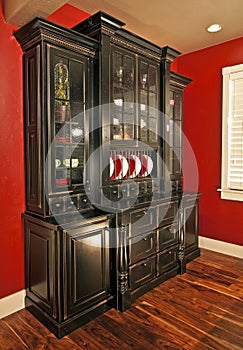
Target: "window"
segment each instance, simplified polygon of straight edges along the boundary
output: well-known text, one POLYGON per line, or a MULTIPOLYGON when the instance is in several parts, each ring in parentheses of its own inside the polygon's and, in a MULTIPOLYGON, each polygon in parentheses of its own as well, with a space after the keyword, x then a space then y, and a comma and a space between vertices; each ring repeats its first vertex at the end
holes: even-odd
POLYGON ((230 67, 226 67, 222 69, 223 79, 223 97, 222 140, 222 158, 221 181, 221 198, 224 199, 243 201, 243 64, 230 67))

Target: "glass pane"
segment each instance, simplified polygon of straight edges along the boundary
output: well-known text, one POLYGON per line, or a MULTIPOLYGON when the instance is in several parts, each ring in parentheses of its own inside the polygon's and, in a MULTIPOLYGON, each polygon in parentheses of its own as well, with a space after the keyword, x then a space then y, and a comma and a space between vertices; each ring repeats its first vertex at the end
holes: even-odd
POLYGON ((181 121, 176 121, 175 119, 174 124, 174 147, 180 147, 181 143, 181 121))
POLYGON ((54 67, 54 86, 55 108, 55 120, 59 122, 64 122, 70 119, 70 81, 68 65, 68 60, 57 56, 57 62, 54 67))
POLYGON ((174 148, 173 161, 173 169, 174 167, 173 172, 175 174, 181 174, 181 149, 179 148, 174 148))
POLYGON ((150 143, 154 143, 157 142, 158 137, 157 134, 158 130, 157 129, 157 118, 154 118, 150 117, 149 120, 149 141, 150 143))
POLYGON ((150 109, 150 115, 152 112, 154 116, 155 114, 155 109, 157 109, 157 94, 156 94, 152 92, 150 92, 149 95, 149 106, 154 107, 150 109))
POLYGON ((124 107, 128 108, 127 107, 131 108, 135 107, 133 106, 134 102, 134 90, 127 90, 125 91, 124 92, 124 102, 125 102, 129 103, 124 107))
POLYGON ((114 52, 113 55, 113 60, 112 58, 113 66, 113 77, 112 81, 116 83, 121 84, 123 83, 123 76, 124 70, 122 62, 122 56, 120 53, 116 52, 114 52))
POLYGON ((124 77, 124 87, 129 88, 133 90, 134 80, 134 62, 133 58, 132 58, 128 56, 124 56, 123 59, 124 77))
POLYGON ((147 107, 148 103, 148 96, 146 91, 142 90, 140 92, 140 111, 142 115, 147 115, 148 111, 147 107))
POLYGON ((175 93, 174 96, 174 119, 179 120, 181 120, 182 102, 182 94, 178 93, 175 93))
POLYGON ((130 140, 128 139, 134 139, 134 116, 133 112, 132 114, 125 113, 124 116, 124 139, 130 140))
POLYGON ((142 116, 140 120, 140 135, 141 141, 146 142, 147 144, 148 140, 148 118, 143 116, 142 116))
POLYGON ((148 73, 148 87, 150 91, 157 91, 157 71, 156 67, 152 66, 149 66, 148 73))
POLYGON ((84 148, 82 147, 77 147, 72 149, 72 154, 70 159, 67 159, 67 163, 66 166, 70 168, 70 170, 71 184, 75 185, 79 184, 83 184, 84 180, 83 178, 84 166, 84 148))
POLYGON ((170 91, 169 96, 170 112, 169 117, 172 118, 174 117, 174 103, 175 105, 174 96, 174 92, 172 91, 170 91))
POLYGON ((84 110, 85 97, 84 94, 84 65, 82 62, 72 61, 71 59, 70 64, 70 78, 72 83, 71 86, 70 96, 71 108, 71 117, 77 116, 77 115, 81 114, 84 110))
POLYGON ((139 83, 140 89, 147 89, 148 85, 148 64, 143 62, 141 62, 140 67, 140 79, 139 83))
POLYGON ((66 186, 70 184, 70 170, 66 165, 66 159, 70 158, 71 149, 70 151, 70 144, 66 144, 68 145, 56 146, 55 169, 56 169, 56 175, 55 177, 56 181, 56 185, 57 187, 66 186))

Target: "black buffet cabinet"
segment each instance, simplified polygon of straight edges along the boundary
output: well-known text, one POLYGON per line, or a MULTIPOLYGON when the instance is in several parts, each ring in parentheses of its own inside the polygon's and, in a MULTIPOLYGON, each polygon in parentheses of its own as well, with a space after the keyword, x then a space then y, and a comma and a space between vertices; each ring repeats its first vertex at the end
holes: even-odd
POLYGON ((23 50, 25 125, 26 210, 23 214, 25 241, 26 307, 59 338, 112 307, 122 311, 127 310, 135 299, 169 278, 186 271, 186 264, 200 254, 198 246, 198 193, 185 193, 183 189, 182 152, 183 91, 191 80, 170 70, 170 64, 180 53, 168 46, 161 48, 124 29, 124 23, 102 12, 98 12, 72 29, 68 29, 41 18, 35 18, 14 33, 23 50))

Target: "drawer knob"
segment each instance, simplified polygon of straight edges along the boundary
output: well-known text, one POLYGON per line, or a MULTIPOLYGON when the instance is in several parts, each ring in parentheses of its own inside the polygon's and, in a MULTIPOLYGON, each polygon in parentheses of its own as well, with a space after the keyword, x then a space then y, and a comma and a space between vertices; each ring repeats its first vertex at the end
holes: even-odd
POLYGON ((167 253, 171 255, 172 253, 172 251, 170 251, 167 253))
POLYGON ((143 263, 142 266, 147 267, 147 263, 143 263))
POLYGON ((143 239, 144 241, 148 241, 146 240, 149 238, 145 237, 143 239))

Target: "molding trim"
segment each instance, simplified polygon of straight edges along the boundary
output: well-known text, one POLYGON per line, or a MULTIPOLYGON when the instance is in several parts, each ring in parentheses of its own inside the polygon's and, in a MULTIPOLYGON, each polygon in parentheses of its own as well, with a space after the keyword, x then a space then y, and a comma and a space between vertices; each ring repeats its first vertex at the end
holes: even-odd
POLYGON ((199 237, 199 248, 203 248, 228 255, 236 257, 241 258, 243 257, 243 246, 238 245, 225 242, 208 238, 200 236, 199 237))
POLYGON ((26 294, 26 290, 22 290, 20 291, 15 293, 1 299, 0 300, 0 319, 7 316, 24 308, 25 307, 24 300, 26 294))

